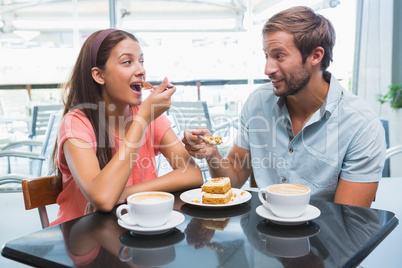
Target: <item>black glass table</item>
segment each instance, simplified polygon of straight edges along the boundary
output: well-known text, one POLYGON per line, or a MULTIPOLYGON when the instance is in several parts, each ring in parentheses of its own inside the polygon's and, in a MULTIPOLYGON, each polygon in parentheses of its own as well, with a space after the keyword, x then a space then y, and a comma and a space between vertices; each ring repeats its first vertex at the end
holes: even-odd
POLYGON ((201 207, 183 203, 176 193, 175 209, 185 215, 184 222, 167 232, 156 235, 143 235, 135 234, 119 226, 115 214, 98 212, 18 238, 6 243, 2 249, 2 255, 16 261, 37 267, 204 267, 355 267, 398 225, 398 220, 394 213, 388 211, 342 205, 315 200, 311 200, 310 204, 320 209, 321 215, 316 219, 296 225, 281 225, 260 217, 256 212, 256 208, 261 205, 256 192, 252 192, 252 198, 248 202, 234 206, 219 208, 201 207))

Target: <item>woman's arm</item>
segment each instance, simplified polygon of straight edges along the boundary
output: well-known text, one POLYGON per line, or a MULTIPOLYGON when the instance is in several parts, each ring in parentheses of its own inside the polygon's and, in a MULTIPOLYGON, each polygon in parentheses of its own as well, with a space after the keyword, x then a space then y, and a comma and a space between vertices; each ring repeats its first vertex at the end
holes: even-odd
POLYGON ((68 166, 75 181, 83 194, 95 209, 103 211, 110 211, 116 204, 124 189, 131 172, 131 164, 135 155, 138 153, 139 147, 133 144, 140 144, 143 137, 143 126, 137 122, 134 121, 127 134, 125 139, 120 146, 118 150, 107 165, 101 171, 94 149, 87 143, 81 140, 75 139, 68 139, 63 145, 64 154, 68 166))
POLYGON ((132 163, 135 162, 144 134, 150 122, 156 118, 169 108, 171 95, 175 92, 175 87, 165 89, 169 84, 166 78, 154 92, 143 102, 126 134, 124 139, 116 153, 104 168, 101 171, 95 152, 92 147, 87 143, 77 139, 69 139, 63 145, 64 154, 68 165, 74 179, 81 191, 94 209, 104 211, 110 211, 115 206, 122 194, 132 170, 132 163))

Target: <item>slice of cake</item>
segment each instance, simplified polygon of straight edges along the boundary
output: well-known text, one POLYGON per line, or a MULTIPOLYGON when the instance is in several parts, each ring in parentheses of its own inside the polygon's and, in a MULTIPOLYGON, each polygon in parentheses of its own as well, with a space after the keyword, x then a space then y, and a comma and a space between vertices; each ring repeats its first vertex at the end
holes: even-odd
POLYGON ((205 183, 202 187, 202 191, 213 194, 224 194, 228 192, 231 188, 231 186, 230 179, 227 177, 216 177, 218 178, 214 178, 205 183))
POLYGON ((233 189, 229 189, 226 193, 222 194, 217 194, 209 193, 207 192, 203 194, 202 199, 202 203, 207 204, 227 204, 231 199, 233 195, 232 190, 233 189))

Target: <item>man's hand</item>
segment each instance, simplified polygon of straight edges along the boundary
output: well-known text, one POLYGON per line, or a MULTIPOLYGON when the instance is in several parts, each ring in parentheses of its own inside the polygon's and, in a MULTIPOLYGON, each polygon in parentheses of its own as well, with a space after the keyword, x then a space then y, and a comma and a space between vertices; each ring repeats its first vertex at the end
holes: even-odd
POLYGON ((211 132, 208 129, 204 128, 198 128, 193 130, 191 130, 191 134, 189 131, 184 131, 184 139, 183 137, 182 141, 184 144, 186 149, 189 153, 189 154, 195 158, 200 159, 209 158, 218 152, 216 146, 212 146, 207 144, 202 138, 198 137, 198 135, 203 136, 212 136, 211 132))

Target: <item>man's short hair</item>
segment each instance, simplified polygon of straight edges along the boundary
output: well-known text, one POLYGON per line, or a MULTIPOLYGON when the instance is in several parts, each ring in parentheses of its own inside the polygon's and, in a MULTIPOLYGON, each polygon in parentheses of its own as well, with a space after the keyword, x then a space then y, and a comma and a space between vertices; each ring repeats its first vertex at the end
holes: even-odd
POLYGON ((315 13, 310 7, 298 6, 281 11, 270 18, 265 24, 262 31, 264 37, 269 33, 277 31, 286 31, 294 36, 294 43, 301 53, 302 57, 304 63, 313 50, 318 47, 322 47, 325 51, 321 64, 321 68, 325 71, 333 60, 333 49, 335 42, 336 35, 332 23, 326 18, 321 15, 315 13))

